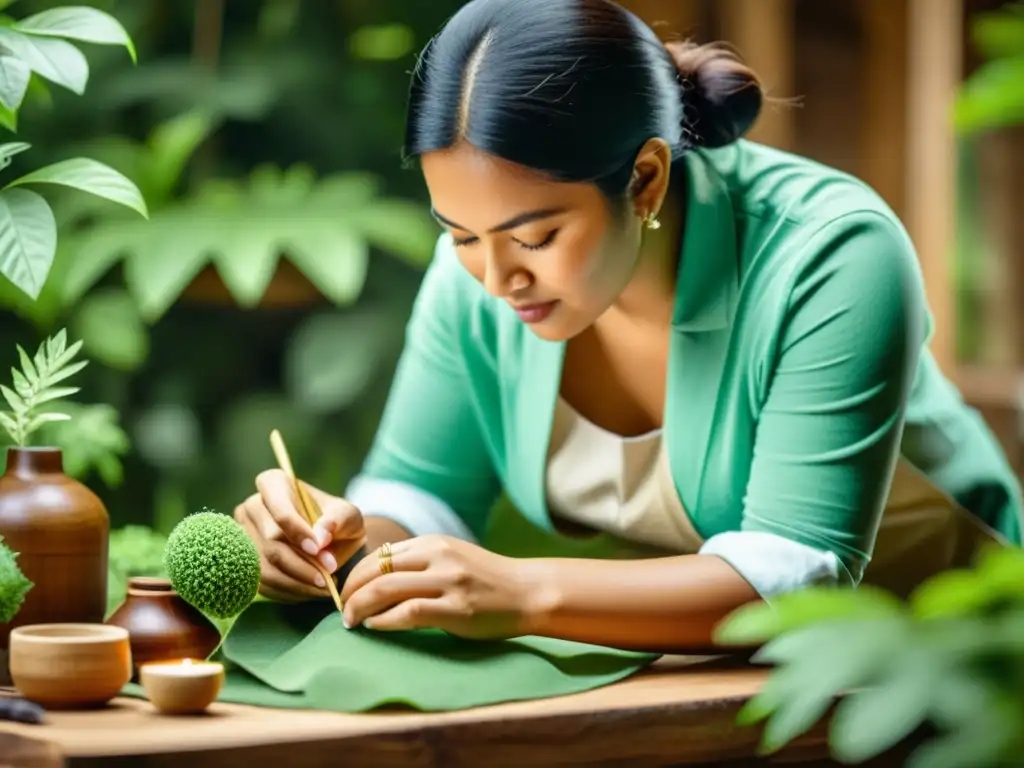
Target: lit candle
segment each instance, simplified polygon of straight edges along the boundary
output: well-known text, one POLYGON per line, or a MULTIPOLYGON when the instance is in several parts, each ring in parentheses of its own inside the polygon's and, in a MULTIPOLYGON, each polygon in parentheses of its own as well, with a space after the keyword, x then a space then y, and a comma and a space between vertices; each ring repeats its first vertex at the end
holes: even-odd
POLYGON ((172 714, 194 713, 203 711, 217 698, 224 680, 224 667, 221 663, 194 659, 184 659, 175 661, 143 664, 140 669, 140 681, 150 700, 159 710, 172 714))

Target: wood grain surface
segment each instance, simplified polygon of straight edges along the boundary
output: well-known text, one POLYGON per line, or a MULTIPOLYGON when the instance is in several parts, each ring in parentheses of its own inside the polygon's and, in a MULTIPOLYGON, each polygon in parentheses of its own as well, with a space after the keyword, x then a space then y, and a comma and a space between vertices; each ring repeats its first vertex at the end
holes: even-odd
MULTIPOLYGON (((352 715, 319 711, 281 710, 217 703, 203 716, 177 717, 159 715, 147 701, 121 698, 101 710, 48 713, 46 725, 0 724, 0 731, 51 741, 65 755, 69 766, 172 766, 187 760, 190 768, 273 765, 301 768, 344 759, 348 765, 412 768, 431 766, 476 766, 702 765, 755 756, 759 730, 735 726, 736 711, 760 688, 766 672, 725 660, 688 657, 665 657, 648 670, 622 682, 587 692, 563 697, 434 714, 394 711, 352 715)), ((820 753, 821 733, 796 746, 793 754, 820 753)))

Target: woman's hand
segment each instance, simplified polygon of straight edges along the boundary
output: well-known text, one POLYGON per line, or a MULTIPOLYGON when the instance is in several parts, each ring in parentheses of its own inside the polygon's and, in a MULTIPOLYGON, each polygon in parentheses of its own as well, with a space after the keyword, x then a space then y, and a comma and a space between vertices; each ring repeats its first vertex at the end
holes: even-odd
POLYGON ((264 471, 255 479, 258 491, 235 509, 234 517, 254 542, 260 554, 261 566, 260 594, 273 599, 292 602, 330 596, 324 579, 315 566, 317 560, 331 575, 358 550, 365 538, 363 518, 358 509, 344 500, 304 484, 305 489, 323 513, 313 527, 309 525, 299 510, 291 482, 280 469, 264 471))
POLYGON ((383 574, 377 552, 365 557, 353 568, 342 589, 345 624, 350 627, 362 625, 375 630, 398 630, 418 628, 438 628, 462 637, 481 639, 507 638, 527 634, 529 587, 525 583, 517 560, 498 555, 473 544, 444 535, 428 535, 392 544, 393 573, 383 574))

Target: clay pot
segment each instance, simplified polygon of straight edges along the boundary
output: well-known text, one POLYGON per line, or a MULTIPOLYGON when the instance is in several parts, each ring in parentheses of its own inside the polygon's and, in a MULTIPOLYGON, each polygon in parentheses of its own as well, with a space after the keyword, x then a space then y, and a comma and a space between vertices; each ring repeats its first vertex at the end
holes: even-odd
POLYGON ((102 624, 106 613, 107 592, 109 516, 101 500, 85 485, 63 474, 62 453, 58 448, 8 448, 5 473, 0 477, 0 534, 8 547, 18 554, 17 564, 33 585, 19 611, 9 624, 0 625, 0 650, 3 656, 0 673, 8 680, 7 652, 10 631, 16 627, 33 624, 66 623, 102 624))
POLYGON ((218 646, 221 638, 218 630, 204 614, 183 599, 173 588, 170 581, 162 578, 134 577, 128 579, 127 600, 107 619, 107 624, 128 629, 133 660, 133 680, 137 679, 138 667, 145 663, 185 659, 206 659, 218 646))

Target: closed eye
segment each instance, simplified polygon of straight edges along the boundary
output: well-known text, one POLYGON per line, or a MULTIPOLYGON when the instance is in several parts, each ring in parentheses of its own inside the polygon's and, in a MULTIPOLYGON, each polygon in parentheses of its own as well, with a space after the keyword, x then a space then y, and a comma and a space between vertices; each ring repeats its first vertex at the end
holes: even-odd
POLYGON ((517 243, 523 248, 529 250, 540 250, 550 246, 555 240, 559 230, 555 229, 550 232, 540 243, 535 244, 531 244, 516 240, 517 243))

